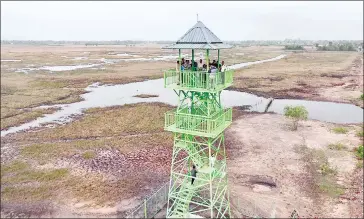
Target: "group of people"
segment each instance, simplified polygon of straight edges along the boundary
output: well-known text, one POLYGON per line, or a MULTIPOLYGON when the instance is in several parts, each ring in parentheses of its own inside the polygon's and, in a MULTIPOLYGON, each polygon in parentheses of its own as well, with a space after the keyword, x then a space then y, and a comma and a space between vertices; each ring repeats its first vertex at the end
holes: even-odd
POLYGON ((227 69, 226 68, 224 61, 218 64, 215 59, 209 63, 209 69, 206 68, 208 68, 207 64, 203 63, 203 61, 201 58, 198 62, 191 60, 186 60, 183 58, 182 57, 181 62, 181 64, 179 60, 177 60, 176 71, 190 70, 199 71, 206 71, 210 72, 208 73, 220 71, 218 72, 223 72, 227 69))
MULTIPOLYGON (((180 71, 181 75, 181 82, 183 83, 184 79, 183 74, 184 70, 200 71, 204 71, 208 73, 210 82, 208 83, 212 88, 215 84, 216 80, 216 74, 217 72, 221 72, 221 77, 219 78, 223 84, 225 74, 224 73, 227 69, 224 62, 219 63, 214 60, 207 65, 205 62, 204 64, 202 59, 201 58, 198 62, 191 60, 186 60, 182 57, 181 62, 177 60, 176 68, 176 72, 179 73, 180 71)), ((203 83, 207 82, 207 74, 203 74, 202 81, 203 79, 203 83)), ((178 83, 179 85, 179 80, 178 83)))

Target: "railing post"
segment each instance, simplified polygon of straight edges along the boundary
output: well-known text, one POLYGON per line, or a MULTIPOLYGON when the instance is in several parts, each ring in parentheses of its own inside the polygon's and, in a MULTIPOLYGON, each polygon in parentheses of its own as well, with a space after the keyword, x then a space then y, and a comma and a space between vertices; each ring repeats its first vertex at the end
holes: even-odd
POLYGON ((144 199, 144 218, 147 218, 147 210, 146 199, 144 199))

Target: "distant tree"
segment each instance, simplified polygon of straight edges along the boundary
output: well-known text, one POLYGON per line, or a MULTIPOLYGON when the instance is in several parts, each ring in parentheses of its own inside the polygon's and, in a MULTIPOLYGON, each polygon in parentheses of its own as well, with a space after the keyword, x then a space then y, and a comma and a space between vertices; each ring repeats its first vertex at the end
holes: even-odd
POLYGON ((301 120, 306 120, 308 117, 308 112, 304 106, 286 106, 284 109, 284 115, 288 118, 292 120, 293 124, 292 128, 293 130, 297 130, 298 126, 298 122, 301 120))
POLYGON ((285 48, 285 50, 304 50, 303 46, 299 45, 286 45, 285 48))

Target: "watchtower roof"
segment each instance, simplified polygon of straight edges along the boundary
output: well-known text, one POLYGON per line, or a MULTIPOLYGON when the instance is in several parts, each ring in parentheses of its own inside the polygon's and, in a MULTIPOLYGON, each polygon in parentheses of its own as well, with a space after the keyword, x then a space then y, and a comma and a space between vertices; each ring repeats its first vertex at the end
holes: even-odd
POLYGON ((204 49, 202 50, 209 49, 213 50, 222 49, 227 49, 232 47, 232 46, 224 43, 208 28, 200 21, 196 21, 198 22, 191 28, 175 43, 162 48, 165 49, 204 49))

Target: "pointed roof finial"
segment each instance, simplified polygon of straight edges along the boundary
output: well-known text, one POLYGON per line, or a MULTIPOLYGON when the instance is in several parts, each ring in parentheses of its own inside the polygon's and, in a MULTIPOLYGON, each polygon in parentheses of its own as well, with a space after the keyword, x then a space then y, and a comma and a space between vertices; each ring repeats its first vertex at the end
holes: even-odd
POLYGON ((197 14, 197 23, 198 21, 198 12, 197 14))

